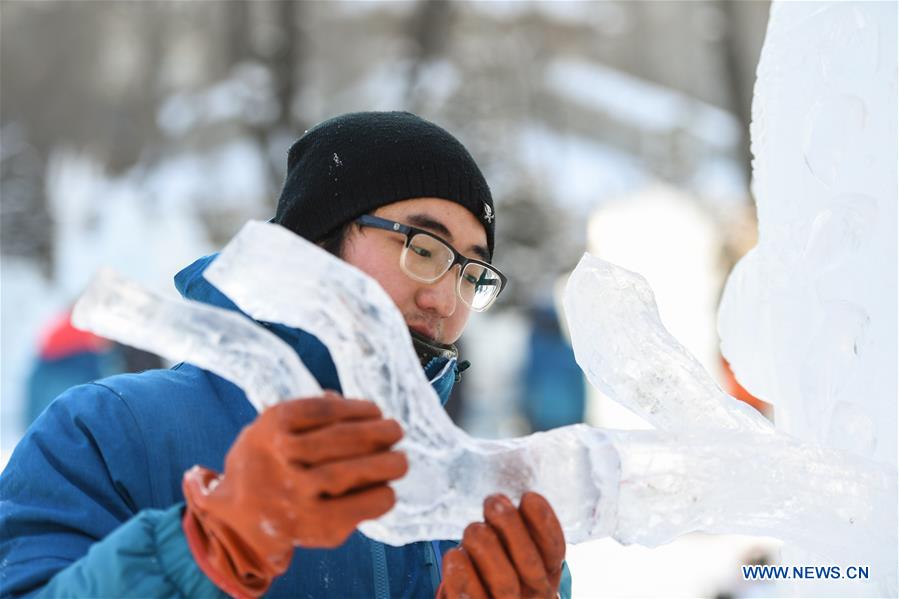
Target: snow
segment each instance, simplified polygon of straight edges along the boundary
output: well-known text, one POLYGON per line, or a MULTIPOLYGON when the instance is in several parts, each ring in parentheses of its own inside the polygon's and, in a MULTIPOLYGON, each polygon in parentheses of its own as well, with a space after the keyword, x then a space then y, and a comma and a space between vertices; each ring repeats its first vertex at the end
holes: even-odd
POLYGON ((609 67, 573 58, 553 60, 548 67, 545 75, 547 87, 574 101, 608 115, 637 129, 661 133, 670 133, 682 129, 707 143, 711 147, 726 150, 737 145, 740 139, 740 126, 736 117, 722 109, 676 91, 633 76, 609 67))
POLYGON ((162 103, 157 114, 157 122, 161 130, 174 137, 183 135, 197 128, 223 122, 236 121, 253 125, 262 125, 274 122, 278 116, 278 105, 274 93, 274 82, 268 69, 261 65, 248 62, 238 64, 229 77, 207 88, 194 92, 181 92, 173 94, 162 103))
POLYGON ((2 289, 2 424, 0 444, 3 465, 22 434, 22 415, 26 378, 34 355, 37 331, 50 319, 68 307, 84 289, 94 272, 104 266, 126 272, 137 282, 170 297, 178 296, 171 282, 173 274, 198 257, 215 251, 198 210, 205 205, 213 209, 228 208, 257 216, 266 214, 263 158, 251 142, 238 140, 207 153, 180 153, 166 158, 152 168, 135 168, 118 176, 109 175, 94 157, 62 148, 51 157, 46 179, 50 214, 54 216, 53 273, 49 278, 43 275, 32 261, 4 255, 0 273, 2 289))
POLYGON ((463 82, 459 69, 451 62, 447 60, 429 60, 421 66, 416 83, 417 92, 427 99, 430 104, 441 106, 450 101, 463 82))
POLYGON ((412 15, 417 7, 417 3, 413 2, 397 1, 369 0, 344 0, 331 3, 339 13, 352 16, 384 12, 388 13, 399 18, 408 17, 412 15))
MULTIPOLYGON (((169 188, 161 190, 157 188, 158 200, 153 202, 152 182, 145 187, 144 182, 153 177, 126 174, 119 177, 108 177, 92 158, 61 151, 51 161, 48 176, 48 192, 51 208, 58 224, 53 245, 55 273, 53 285, 73 299, 80 293, 93 273, 102 266, 135 272, 139 282, 157 288, 165 288, 175 293, 170 283, 172 275, 189 261, 211 251, 198 215, 186 207, 190 188, 183 184, 183 176, 204 165, 200 161, 185 165, 180 173, 168 173, 169 188)), ((226 171, 205 170, 204 174, 209 178, 226 171)))
POLYGON ((161 213, 170 213, 183 220, 184 213, 204 209, 217 212, 236 212, 252 217, 261 217, 272 209, 263 194, 267 188, 268 177, 266 160, 255 143, 245 139, 238 139, 215 147, 203 153, 180 153, 165 157, 146 175, 136 178, 133 185, 150 197, 161 213))
POLYGON ((463 337, 464 346, 460 349, 465 357, 473 366, 464 373, 465 393, 462 428, 474 437, 491 439, 517 436, 527 431, 527 422, 520 415, 517 400, 521 395, 521 373, 527 358, 530 322, 523 310, 505 309, 507 310, 472 313, 463 337), (497 351, 497 345, 502 346, 502 351, 497 351))
POLYGON ((645 185, 649 175, 644 166, 635 157, 607 145, 575 135, 562 135, 540 125, 532 124, 522 126, 518 138, 518 151, 522 162, 528 172, 535 173, 535 177, 542 182, 557 204, 584 215, 605 201, 635 191, 645 185))

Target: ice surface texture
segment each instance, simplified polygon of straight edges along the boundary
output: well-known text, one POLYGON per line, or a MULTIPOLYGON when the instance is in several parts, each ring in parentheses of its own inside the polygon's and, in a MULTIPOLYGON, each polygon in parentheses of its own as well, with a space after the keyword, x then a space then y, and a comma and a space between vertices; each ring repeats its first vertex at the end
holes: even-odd
POLYGON ((723 350, 743 386, 776 406, 777 426, 805 440, 820 442, 884 461, 896 463, 896 304, 896 213, 897 109, 896 3, 775 3, 758 71, 753 108, 752 137, 755 194, 759 220, 759 242, 732 271, 722 301, 719 322, 723 350))
MULTIPOLYGON (((303 328, 326 343, 337 368, 345 396, 375 401, 386 416, 398 419, 406 433, 401 445, 411 464, 408 474, 394 485, 399 503, 388 515, 359 527, 371 538, 396 545, 433 538, 460 538, 467 523, 482 519, 482 501, 489 494, 500 492, 517 499, 527 489, 541 493, 553 504, 571 543, 610 535, 614 523, 618 481, 618 454, 602 431, 581 425, 516 439, 494 441, 471 438, 452 423, 424 375, 402 316, 379 284, 360 271, 276 224, 250 223, 230 242, 204 275, 253 319, 303 328)), ((289 346, 242 315, 194 303, 165 300, 108 274, 99 276, 78 302, 75 313, 76 325, 172 359, 188 361, 207 368, 241 386, 258 410, 280 399, 310 396, 321 391, 289 346)))
POLYGON ((620 475, 614 537, 622 542, 656 546, 691 531, 766 535, 815 549, 818 555, 830 558, 851 552, 854 561, 840 562, 885 565, 881 559, 892 532, 884 525, 894 506, 896 483, 890 468, 843 452, 800 441, 773 428, 759 413, 721 391, 704 368, 663 328, 649 284, 642 277, 586 254, 569 279, 564 300, 576 358, 592 383, 657 427, 656 431, 605 431, 619 453, 620 475))
MULTIPOLYGON (((760 61, 753 103, 752 141, 755 195, 759 222, 759 244, 737 264, 727 283, 718 319, 723 351, 740 382, 752 393, 774 404, 777 428, 809 444, 818 444, 879 463, 892 479, 890 495, 880 499, 888 509, 877 512, 874 527, 881 531, 864 555, 873 555, 872 574, 881 585, 879 592, 857 586, 839 590, 844 596, 871 592, 896 596, 897 538, 896 458, 897 454, 897 177, 897 3, 891 2, 774 3, 760 61)), ((817 527, 808 534, 827 545, 858 539, 859 530, 846 532, 817 527)), ((841 551, 827 553, 836 564, 850 564, 862 561, 853 541, 841 551)), ((801 563, 808 560, 787 546, 784 559, 801 563)), ((833 585, 817 590, 834 593, 833 585)))
POLYGON ((369 399, 377 403, 386 416, 398 419, 406 434, 401 446, 409 458, 410 473, 395 485, 399 504, 380 520, 362 524, 361 530, 370 537, 396 545, 433 538, 460 538, 466 523, 482 519, 482 500, 491 493, 502 492, 516 498, 528 489, 543 493, 557 510, 568 538, 574 542, 608 535, 615 516, 618 456, 602 432, 585 426, 570 427, 524 438, 492 441, 471 438, 452 423, 424 375, 402 315, 378 283, 355 268, 279 226, 249 222, 207 270, 204 276, 256 320, 277 322, 304 329, 327 345, 337 368, 345 396, 369 399))
POLYGON ((235 383, 245 391, 251 403, 260 411, 286 397, 320 393, 320 387, 290 346, 241 314, 196 302, 169 299, 150 292, 107 269, 99 271, 74 307, 72 321, 75 326, 134 347, 149 351, 175 362, 186 361, 213 372, 235 383))
POLYGON ((664 430, 686 430, 696 428, 719 430, 723 429, 767 432, 771 430, 771 424, 754 409, 724 393, 703 367, 664 327, 660 319, 652 290, 644 278, 586 253, 569 279, 564 298, 565 310, 578 363, 593 385, 658 428, 664 430))

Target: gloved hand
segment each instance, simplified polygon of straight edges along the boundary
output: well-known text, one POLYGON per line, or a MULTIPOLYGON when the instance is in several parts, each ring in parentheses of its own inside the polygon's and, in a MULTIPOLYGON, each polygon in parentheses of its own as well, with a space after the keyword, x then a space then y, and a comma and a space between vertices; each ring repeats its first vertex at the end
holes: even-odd
POLYGON ((274 578, 288 569, 294 546, 333 548, 343 543, 361 521, 378 517, 392 509, 396 497, 387 482, 402 477, 408 468, 404 453, 389 450, 403 435, 397 421, 383 419, 379 408, 371 402, 345 399, 334 393, 326 393, 324 397, 287 401, 267 409, 242 431, 226 455, 224 476, 196 465, 183 476, 183 489, 187 505, 183 525, 192 552, 203 572, 220 588, 235 597, 257 597, 266 591, 274 578))
POLYGON ((437 594, 438 599, 469 597, 473 599, 525 597, 550 598, 558 595, 566 546, 561 526, 551 506, 540 494, 524 493, 518 510, 505 495, 492 495, 484 501, 484 522, 472 523, 465 529, 461 546, 446 552, 443 559, 443 580, 437 594))

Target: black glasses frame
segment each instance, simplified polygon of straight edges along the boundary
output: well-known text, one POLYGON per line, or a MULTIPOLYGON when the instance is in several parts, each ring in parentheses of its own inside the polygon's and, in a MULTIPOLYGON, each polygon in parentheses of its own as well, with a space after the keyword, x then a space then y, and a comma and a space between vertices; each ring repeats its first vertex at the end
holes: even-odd
POLYGON ((403 234, 405 238, 404 244, 407 249, 413 236, 419 234, 428 236, 440 242, 450 249, 453 254, 453 261, 448 268, 447 272, 453 268, 456 264, 460 265, 460 274, 469 263, 483 266, 488 268, 500 277, 500 288, 493 300, 498 297, 507 284, 507 278, 496 267, 489 263, 481 260, 468 258, 459 252, 447 241, 429 231, 372 215, 363 215, 357 218, 355 222, 362 226, 366 226, 403 234))

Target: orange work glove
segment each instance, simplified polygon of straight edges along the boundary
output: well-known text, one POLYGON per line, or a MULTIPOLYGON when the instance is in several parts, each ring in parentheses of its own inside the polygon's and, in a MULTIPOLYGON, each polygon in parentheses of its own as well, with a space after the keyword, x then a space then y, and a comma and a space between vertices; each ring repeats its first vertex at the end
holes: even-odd
POLYGON ((341 545, 361 521, 378 517, 392 509, 396 497, 387 482, 403 477, 408 468, 404 453, 389 450, 403 435, 398 422, 384 419, 378 407, 371 402, 345 399, 330 391, 324 397, 292 400, 268 408, 242 431, 226 455, 224 476, 197 465, 184 474, 183 490, 187 505, 182 524, 193 555, 203 572, 220 588, 234 597, 258 597, 266 591, 275 577, 288 570, 294 546, 329 548, 341 545))
POLYGON ((541 495, 532 492, 523 494, 518 510, 505 495, 492 495, 484 501, 484 522, 472 523, 465 529, 461 546, 446 552, 443 559, 443 580, 437 594, 438 599, 469 597, 473 599, 525 597, 555 598, 558 594, 566 546, 562 528, 551 506, 541 495))

